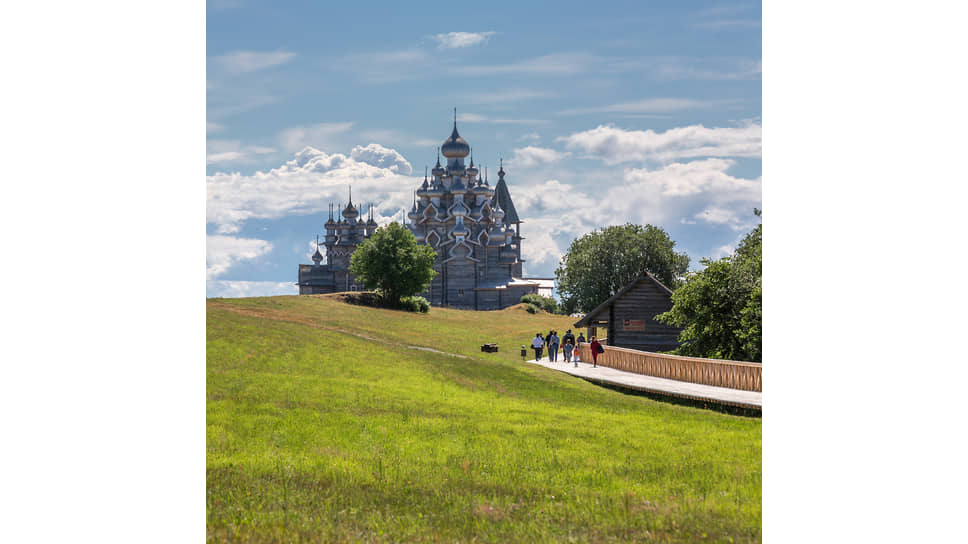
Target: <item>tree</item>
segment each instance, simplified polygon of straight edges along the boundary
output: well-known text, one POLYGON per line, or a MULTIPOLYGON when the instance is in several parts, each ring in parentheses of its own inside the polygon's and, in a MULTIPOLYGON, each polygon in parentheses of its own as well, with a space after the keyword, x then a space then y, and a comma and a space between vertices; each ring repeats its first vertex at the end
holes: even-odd
POLYGON ((391 224, 377 229, 371 237, 358 246, 352 255, 350 265, 350 272, 364 283, 367 287, 378 291, 385 305, 398 308, 402 298, 418 294, 426 289, 437 272, 432 269, 436 256, 435 251, 429 246, 417 244, 415 237, 406 227, 396 223, 391 224))
MULTIPOLYGON (((703 259, 706 268, 690 277, 672 296, 673 306, 671 310, 656 317, 658 321, 684 328, 678 339, 683 343, 676 351, 683 355, 757 362, 762 362, 762 224, 759 224, 739 245, 734 255, 717 260, 703 259)), ((753 209, 756 216, 762 215, 759 210, 753 209)))
POLYGON ((560 308, 558 302, 552 297, 539 295, 535 293, 523 295, 520 300, 521 303, 532 304, 551 314, 560 314, 560 308))
POLYGON ((556 271, 557 289, 561 296, 564 313, 569 314, 576 311, 588 311, 603 302, 623 287, 648 271, 671 289, 675 289, 688 268, 690 258, 684 253, 676 253, 674 249, 675 243, 662 228, 649 225, 644 226, 627 224, 622 226, 612 226, 596 230, 573 241, 562 259, 559 267, 556 271))

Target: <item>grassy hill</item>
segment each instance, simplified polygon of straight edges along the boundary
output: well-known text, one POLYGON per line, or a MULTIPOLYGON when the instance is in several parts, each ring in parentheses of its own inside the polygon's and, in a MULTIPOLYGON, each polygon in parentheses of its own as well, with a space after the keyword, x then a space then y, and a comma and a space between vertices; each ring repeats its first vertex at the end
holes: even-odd
POLYGON ((539 331, 570 329, 573 318, 529 313, 520 306, 490 313, 435 309, 424 315, 350 305, 333 295, 207 300, 207 527, 210 542, 374 542, 535 541, 752 542, 761 540, 761 420, 670 404, 601 388, 565 374, 521 362, 518 349, 539 331), (502 351, 492 354, 479 352, 483 342, 498 342, 502 351))

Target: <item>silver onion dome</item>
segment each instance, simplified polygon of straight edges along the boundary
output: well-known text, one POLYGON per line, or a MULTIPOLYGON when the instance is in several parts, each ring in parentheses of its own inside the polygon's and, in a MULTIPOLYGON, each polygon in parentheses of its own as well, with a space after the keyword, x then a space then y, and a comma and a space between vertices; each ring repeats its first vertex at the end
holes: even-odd
POLYGON ((455 120, 453 130, 451 136, 441 145, 441 153, 448 158, 465 158, 470 152, 470 146, 458 133, 455 120))

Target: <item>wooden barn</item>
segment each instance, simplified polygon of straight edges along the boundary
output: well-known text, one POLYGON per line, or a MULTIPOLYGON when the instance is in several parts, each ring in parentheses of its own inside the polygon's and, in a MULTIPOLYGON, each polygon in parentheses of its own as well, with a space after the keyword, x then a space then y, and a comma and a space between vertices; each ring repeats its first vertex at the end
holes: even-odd
POLYGON ((647 271, 645 276, 640 277, 621 289, 617 293, 588 313, 579 321, 574 324, 575 328, 588 328, 588 338, 596 334, 593 328, 606 329, 597 331, 599 337, 604 331, 607 338, 607 345, 652 352, 673 350, 679 346, 678 336, 682 329, 654 321, 654 317, 671 309, 673 304, 671 298, 673 292, 647 271))

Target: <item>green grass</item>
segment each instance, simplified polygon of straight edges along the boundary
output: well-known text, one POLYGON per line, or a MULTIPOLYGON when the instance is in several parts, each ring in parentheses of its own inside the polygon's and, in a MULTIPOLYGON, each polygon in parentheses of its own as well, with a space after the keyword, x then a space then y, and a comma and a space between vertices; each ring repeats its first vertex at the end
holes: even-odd
POLYGON ((427 315, 347 305, 330 296, 210 299, 207 310, 207 538, 214 542, 536 542, 566 541, 747 542, 760 541, 761 503, 761 421, 665 403, 601 388, 567 375, 522 362, 517 350, 539 331, 570 329, 571 318, 526 312, 521 306, 493 313, 434 309, 427 315), (478 350, 483 342, 498 342, 502 351, 488 355, 478 350), (407 348, 420 345, 463 357, 407 348))

